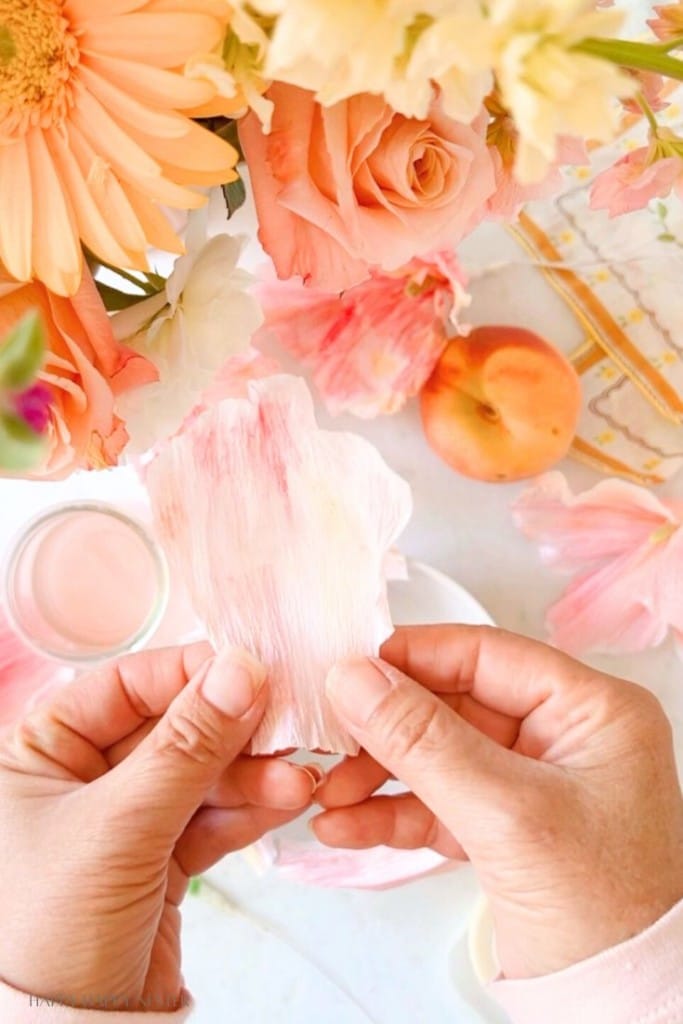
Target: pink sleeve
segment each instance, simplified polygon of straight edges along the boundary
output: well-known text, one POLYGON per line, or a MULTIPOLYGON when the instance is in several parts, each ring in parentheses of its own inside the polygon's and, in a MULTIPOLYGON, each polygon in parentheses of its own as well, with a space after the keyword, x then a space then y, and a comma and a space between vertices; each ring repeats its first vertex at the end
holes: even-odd
POLYGON ((194 1005, 188 993, 184 993, 186 1005, 173 1012, 116 1012, 105 1010, 80 1010, 36 997, 12 988, 0 980, 0 1021, 15 1024, 183 1024, 191 1014, 194 1005))
POLYGON ((683 900, 677 906, 644 933, 622 944, 555 974, 530 980, 498 980, 489 985, 490 993, 508 1013, 515 1024, 575 1024, 579 1020, 584 1024, 681 1024, 683 1020, 683 900))

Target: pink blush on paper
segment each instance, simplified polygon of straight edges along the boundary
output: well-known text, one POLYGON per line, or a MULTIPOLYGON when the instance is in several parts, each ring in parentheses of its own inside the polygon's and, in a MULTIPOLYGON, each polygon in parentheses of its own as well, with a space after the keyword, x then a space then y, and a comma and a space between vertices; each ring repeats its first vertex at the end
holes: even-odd
POLYGON ((164 567, 154 545, 137 524, 113 510, 79 506, 60 510, 35 524, 18 545, 8 581, 10 611, 17 627, 33 645, 54 656, 70 660, 94 660, 135 648, 150 633, 158 622, 164 603, 164 567))

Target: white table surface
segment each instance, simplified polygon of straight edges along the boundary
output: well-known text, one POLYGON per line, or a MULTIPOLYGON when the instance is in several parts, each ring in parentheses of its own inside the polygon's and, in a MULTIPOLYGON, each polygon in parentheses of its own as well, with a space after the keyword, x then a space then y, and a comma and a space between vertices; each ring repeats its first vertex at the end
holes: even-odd
MULTIPOLYGON (((469 870, 421 881, 403 889, 382 893, 340 892, 305 889, 254 874, 239 856, 228 857, 209 877, 224 892, 228 903, 204 896, 188 898, 184 912, 185 981, 197 997, 196 1024, 239 1021, 243 1024, 440 1024, 482 1024, 504 1019, 478 990, 468 969, 463 937, 476 892, 469 870)), ((501 626, 535 637, 543 637, 543 612, 564 586, 566 581, 541 566, 535 549, 514 529, 508 506, 524 485, 482 485, 455 475, 428 449, 414 403, 402 415, 369 423, 340 419, 335 425, 359 431, 374 442, 390 464, 414 487, 415 515, 401 542, 405 553, 443 570, 468 588, 501 626)), ((476 284, 473 322, 516 322, 539 328, 567 349, 579 340, 575 323, 540 278, 530 285, 528 272, 513 268, 482 277, 476 284)), ((0 555, 13 531, 36 509, 68 496, 114 497, 120 489, 117 476, 90 474, 58 486, 0 482, 0 555)), ((648 685, 662 699, 674 725, 679 756, 683 761, 683 670, 671 644, 632 658, 591 658, 593 665, 648 685)), ((496 262, 496 235, 488 227, 467 248, 472 265, 496 262)), ((575 487, 584 488, 599 479, 593 471, 571 462, 562 467, 575 487)), ((683 485, 672 483, 663 493, 680 493, 683 485)))

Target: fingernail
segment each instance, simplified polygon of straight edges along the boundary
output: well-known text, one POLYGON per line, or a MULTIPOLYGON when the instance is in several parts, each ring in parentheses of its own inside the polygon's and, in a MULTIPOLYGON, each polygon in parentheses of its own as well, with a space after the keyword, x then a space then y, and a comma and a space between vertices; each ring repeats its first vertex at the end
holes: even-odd
POLYGON ((393 688, 392 682, 373 661, 367 658, 343 661, 334 666, 329 672, 326 682, 326 692, 335 710, 352 725, 364 726, 384 699, 393 688))
POLYGON ((214 660, 202 685, 202 692, 207 701, 230 718, 241 718, 251 709, 266 679, 266 669, 253 656, 243 649, 229 648, 220 652, 214 660))

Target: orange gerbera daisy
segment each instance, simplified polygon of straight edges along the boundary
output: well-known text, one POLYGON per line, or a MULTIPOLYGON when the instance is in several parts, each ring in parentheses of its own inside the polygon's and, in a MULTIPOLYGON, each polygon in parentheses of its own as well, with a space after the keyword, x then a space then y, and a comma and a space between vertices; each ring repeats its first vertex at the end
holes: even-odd
POLYGON ((224 36, 230 8, 220 0, 0 0, 0 262, 20 282, 38 278, 57 294, 72 295, 78 290, 82 272, 82 241, 101 259, 116 266, 145 269, 148 245, 179 253, 183 247, 157 204, 183 209, 199 208, 206 200, 189 186, 211 186, 235 179, 236 151, 180 111, 191 111, 212 100, 216 88, 207 81, 187 79, 179 70, 192 55, 209 51, 224 36))

